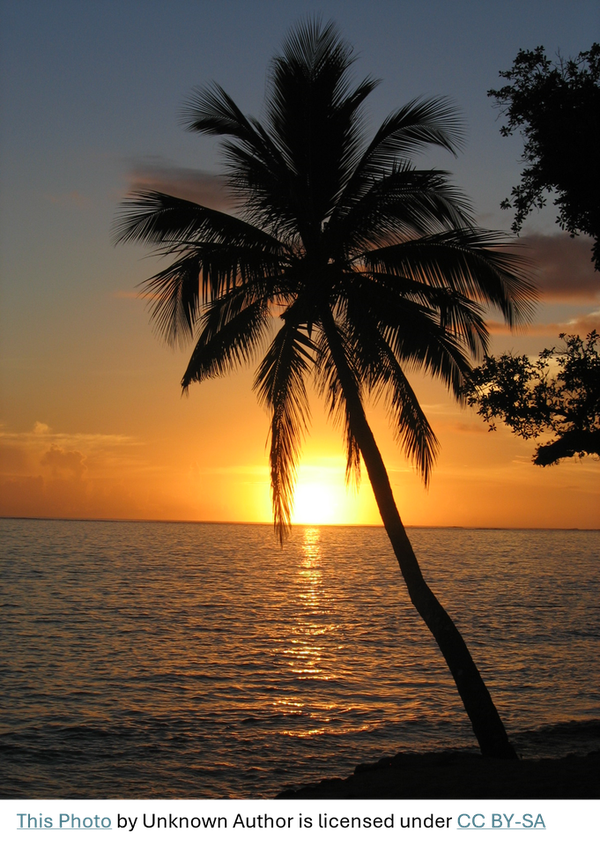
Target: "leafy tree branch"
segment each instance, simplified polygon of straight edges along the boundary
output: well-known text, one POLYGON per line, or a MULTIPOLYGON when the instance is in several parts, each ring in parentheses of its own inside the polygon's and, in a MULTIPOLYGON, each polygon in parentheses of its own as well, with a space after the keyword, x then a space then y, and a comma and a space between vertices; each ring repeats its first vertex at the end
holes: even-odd
POLYGON ((594 43, 589 50, 581 52, 575 59, 549 61, 542 46, 532 50, 520 50, 511 69, 499 73, 509 84, 488 92, 508 120, 501 128, 502 136, 509 136, 519 129, 525 140, 522 160, 525 164, 519 185, 513 187, 510 199, 503 200, 502 207, 515 209, 513 231, 519 233, 530 211, 545 206, 548 192, 556 192, 555 204, 559 210, 557 224, 572 235, 583 233, 594 238, 593 254, 596 270, 600 269, 600 157, 598 153, 600 141, 600 44, 594 43))
POLYGON ((564 350, 557 352, 555 347, 543 350, 535 363, 526 356, 503 355, 499 357, 486 357, 482 366, 475 368, 466 379, 463 393, 469 406, 477 408, 477 412, 495 431, 497 419, 503 422, 517 435, 525 439, 535 439, 551 434, 554 439, 537 447, 532 462, 539 466, 553 465, 566 458, 600 455, 600 353, 598 346, 600 335, 594 330, 584 340, 577 335, 559 335, 565 344, 564 350))

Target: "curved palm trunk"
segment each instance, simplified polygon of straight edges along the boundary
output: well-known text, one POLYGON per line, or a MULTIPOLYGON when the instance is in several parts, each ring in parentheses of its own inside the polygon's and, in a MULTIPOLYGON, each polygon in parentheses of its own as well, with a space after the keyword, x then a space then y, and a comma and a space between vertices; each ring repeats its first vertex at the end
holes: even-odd
POLYGON ((427 584, 425 580, 398 512, 385 466, 371 430, 368 424, 357 388, 345 356, 332 314, 325 314, 323 323, 344 395, 350 419, 352 432, 359 446, 370 480, 383 523, 391 542, 410 596, 411 601, 433 635, 454 679, 483 755, 498 758, 517 758, 516 753, 509 742, 506 731, 488 690, 457 627, 427 584))

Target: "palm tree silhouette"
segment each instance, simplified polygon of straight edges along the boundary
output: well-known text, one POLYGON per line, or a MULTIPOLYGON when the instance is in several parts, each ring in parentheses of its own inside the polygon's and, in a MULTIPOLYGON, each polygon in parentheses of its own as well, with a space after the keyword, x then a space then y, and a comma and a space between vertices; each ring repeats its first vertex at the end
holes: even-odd
POLYGON ((202 134, 222 136, 228 186, 237 204, 235 216, 154 191, 137 191, 124 200, 116 226, 117 241, 147 241, 172 263, 145 283, 156 325, 169 341, 197 337, 181 386, 220 376, 267 350, 257 369, 254 388, 270 412, 270 464, 274 522, 282 541, 289 526, 300 446, 309 421, 307 380, 312 377, 330 412, 344 426, 348 478, 359 477, 362 458, 412 602, 434 636, 454 678, 484 756, 515 757, 489 693, 458 630, 425 581, 399 515, 382 458, 364 413, 365 396, 381 397, 387 405, 399 444, 428 483, 438 444, 404 371, 415 367, 440 379, 457 397, 472 359, 489 347, 483 308, 497 306, 510 326, 528 318, 535 295, 524 274, 522 261, 502 251, 498 234, 476 228, 467 201, 442 171, 416 169, 409 157, 433 144, 455 153, 460 148, 461 122, 446 99, 417 99, 389 115, 368 144, 364 137, 363 103, 378 83, 370 76, 354 87, 349 76, 354 54, 332 25, 309 19, 292 30, 272 64, 264 123, 244 115, 218 84, 195 90, 184 111, 187 128, 202 134))

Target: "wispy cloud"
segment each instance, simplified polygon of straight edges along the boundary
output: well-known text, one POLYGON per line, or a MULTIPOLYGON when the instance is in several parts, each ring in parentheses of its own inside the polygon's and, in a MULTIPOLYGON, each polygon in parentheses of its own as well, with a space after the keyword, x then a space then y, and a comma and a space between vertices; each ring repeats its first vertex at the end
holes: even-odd
POLYGON ((231 209, 233 203, 227 193, 224 179, 218 176, 201 170, 176 166, 159 157, 151 157, 133 162, 129 176, 129 190, 133 191, 146 189, 153 190, 179 197, 219 210, 231 209))
POLYGON ((9 431, 0 424, 0 443, 7 445, 39 446, 41 448, 49 444, 57 444, 63 449, 74 449, 78 447, 89 451, 95 449, 108 448, 122 446, 136 446, 140 443, 130 436, 117 434, 91 433, 74 433, 54 432, 48 424, 36 420, 34 425, 30 431, 21 432, 9 431))
MULTIPOLYGON (((562 333, 585 336, 593 330, 600 331, 600 311, 595 311, 590 313, 581 315, 564 322, 542 323, 535 323, 520 330, 520 336, 557 336, 562 333)), ((491 335, 515 337, 513 332, 503 323, 495 321, 488 321, 487 325, 491 335)))

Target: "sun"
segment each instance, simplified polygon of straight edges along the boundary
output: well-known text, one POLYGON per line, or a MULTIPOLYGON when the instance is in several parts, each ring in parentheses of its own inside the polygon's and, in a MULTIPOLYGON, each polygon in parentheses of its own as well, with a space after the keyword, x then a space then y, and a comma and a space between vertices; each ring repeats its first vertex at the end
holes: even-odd
POLYGON ((344 522, 339 503, 338 493, 332 485, 316 482, 298 483, 294 498, 293 522, 300 524, 308 524, 317 525, 344 522))
POLYGON ((295 490, 292 522, 296 524, 313 525, 340 524, 353 524, 363 522, 360 518, 363 509, 362 496, 358 496, 356 490, 346 486, 344 467, 337 458, 333 460, 323 460, 323 463, 303 465, 299 468, 297 484, 295 490))

